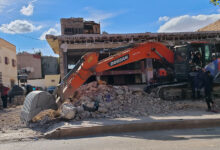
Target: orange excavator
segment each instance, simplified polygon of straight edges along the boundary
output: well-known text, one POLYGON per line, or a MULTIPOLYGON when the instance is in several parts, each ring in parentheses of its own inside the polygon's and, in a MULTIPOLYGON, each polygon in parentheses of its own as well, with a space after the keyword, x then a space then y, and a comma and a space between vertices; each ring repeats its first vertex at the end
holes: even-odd
POLYGON ((100 61, 98 61, 99 55, 99 53, 94 52, 85 54, 80 61, 75 67, 76 68, 71 71, 70 71, 61 84, 59 90, 59 102, 61 99, 61 102, 66 99, 73 96, 75 90, 78 88, 87 81, 88 78, 96 73, 102 72, 128 64, 134 62, 144 59, 149 58, 151 58, 163 61, 163 63, 168 64, 173 64, 174 62, 174 53, 164 45, 160 43, 154 42, 147 42, 149 43, 144 43, 140 44, 135 47, 121 52, 115 55, 113 55, 104 59, 100 61))

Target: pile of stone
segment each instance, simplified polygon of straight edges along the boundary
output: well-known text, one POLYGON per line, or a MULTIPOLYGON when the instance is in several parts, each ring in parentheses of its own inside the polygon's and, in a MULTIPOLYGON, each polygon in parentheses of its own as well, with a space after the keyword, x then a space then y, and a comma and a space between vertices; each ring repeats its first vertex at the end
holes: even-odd
POLYGON ((52 112, 52 110, 47 110, 41 113, 40 112, 40 117, 35 117, 34 123, 39 121, 44 123, 48 120, 50 121, 54 119, 60 118, 68 120, 82 120, 90 118, 112 118, 135 117, 143 117, 155 114, 166 114, 171 112, 175 110, 187 109, 191 107, 183 103, 179 102, 164 101, 159 98, 155 98, 146 93, 142 89, 136 88, 130 88, 126 86, 114 86, 103 84, 99 84, 96 82, 92 82, 88 84, 81 86, 74 94, 73 98, 64 102, 57 111, 52 112))
POLYGON ((141 89, 137 88, 130 88, 126 86, 114 86, 103 84, 99 84, 96 82, 92 82, 88 84, 81 86, 75 93, 72 99, 67 101, 61 106, 59 111, 61 118, 78 120, 82 120, 88 118, 110 118, 131 117, 135 117, 148 116, 152 114, 157 114, 168 113, 176 109, 175 104, 172 102, 160 100, 159 98, 154 98, 150 96, 141 89))

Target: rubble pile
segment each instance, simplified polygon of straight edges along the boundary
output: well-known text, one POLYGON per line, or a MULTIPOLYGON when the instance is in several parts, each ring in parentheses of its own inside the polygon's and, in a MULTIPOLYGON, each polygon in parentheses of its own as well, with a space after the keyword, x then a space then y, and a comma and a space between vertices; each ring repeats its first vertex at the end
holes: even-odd
MULTIPOLYGON (((129 117, 133 116, 134 117, 148 116, 151 114, 156 114, 167 113, 175 109, 173 102, 165 101, 158 99, 160 98, 155 98, 151 97, 141 89, 137 88, 130 88, 126 86, 114 86, 102 84, 98 84, 97 82, 92 82, 82 86, 76 91, 74 96, 70 101, 66 101, 61 107, 61 113, 63 110, 63 105, 70 105, 69 107, 72 108, 75 115, 74 120, 82 120, 86 118, 112 118, 129 117)), ((69 118, 73 119, 73 116, 69 118)), ((66 118, 68 117, 63 117, 66 118)))
POLYGON ((99 84, 98 82, 92 82, 82 86, 76 91, 71 99, 65 101, 56 111, 52 110, 46 110, 37 115, 33 121, 42 124, 46 123, 58 118, 68 120, 83 120, 89 118, 112 118, 135 117, 145 117, 150 115, 161 114, 167 114, 176 110, 201 109, 205 109, 205 102, 198 102, 198 104, 194 102, 168 101, 162 100, 159 98, 155 98, 150 95, 146 93, 141 89, 137 88, 130 88, 127 86, 115 86, 103 84, 99 84))

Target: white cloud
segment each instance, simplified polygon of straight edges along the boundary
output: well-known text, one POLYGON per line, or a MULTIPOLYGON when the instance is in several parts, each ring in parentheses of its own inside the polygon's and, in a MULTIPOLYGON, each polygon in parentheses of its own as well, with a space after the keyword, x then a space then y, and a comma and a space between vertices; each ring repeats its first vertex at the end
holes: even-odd
POLYGON ((165 22, 169 20, 170 18, 167 16, 162 16, 164 17, 159 17, 158 21, 161 22, 165 21, 165 22))
POLYGON ((87 10, 89 14, 86 18, 85 16, 85 20, 93 21, 97 22, 101 22, 105 20, 113 17, 117 15, 116 13, 107 13, 101 10, 97 10, 89 7, 86 7, 85 10, 87 10))
POLYGON ((46 31, 40 36, 40 40, 45 40, 45 38, 47 34, 54 35, 60 35, 61 33, 60 29, 60 25, 58 24, 56 24, 55 27, 51 28, 50 28, 46 31))
POLYGON ((201 28, 206 26, 220 19, 220 14, 213 14, 211 15, 201 15, 193 16, 185 15, 177 17, 172 18, 167 22, 161 26, 160 27, 158 31, 159 32, 191 32, 196 31, 201 28))
POLYGON ((4 32, 5 33, 14 34, 18 33, 16 34, 28 33, 38 30, 39 30, 43 27, 41 26, 36 26, 29 22, 30 21, 24 20, 17 20, 13 21, 8 24, 2 24, 0 27, 0 31, 4 32))
POLYGON ((27 7, 25 6, 24 5, 20 11, 23 15, 27 16, 31 16, 33 14, 34 8, 33 4, 31 3, 29 3, 29 5, 27 7))

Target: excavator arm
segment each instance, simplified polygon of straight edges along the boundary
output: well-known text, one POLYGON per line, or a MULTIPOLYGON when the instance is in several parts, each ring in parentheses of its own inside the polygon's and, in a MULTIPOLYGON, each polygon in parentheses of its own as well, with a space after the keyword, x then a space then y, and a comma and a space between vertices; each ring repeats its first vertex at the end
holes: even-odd
POLYGON ((58 85, 56 90, 53 94, 57 97, 56 102, 57 104, 61 104, 65 99, 72 97, 72 96, 76 90, 77 89, 83 84, 84 84, 89 77, 94 73, 96 65, 97 66, 99 54, 97 53, 88 53, 86 54, 85 54, 71 71, 65 76, 60 85, 58 85))
POLYGON ((134 62, 138 61, 143 59, 150 58, 161 60, 165 62, 166 63, 173 64, 174 62, 174 56, 173 52, 164 45, 160 43, 156 42, 150 42, 146 43, 140 44, 135 47, 121 52, 115 55, 109 57, 99 62, 96 67, 96 72, 101 72, 115 68, 134 62))

